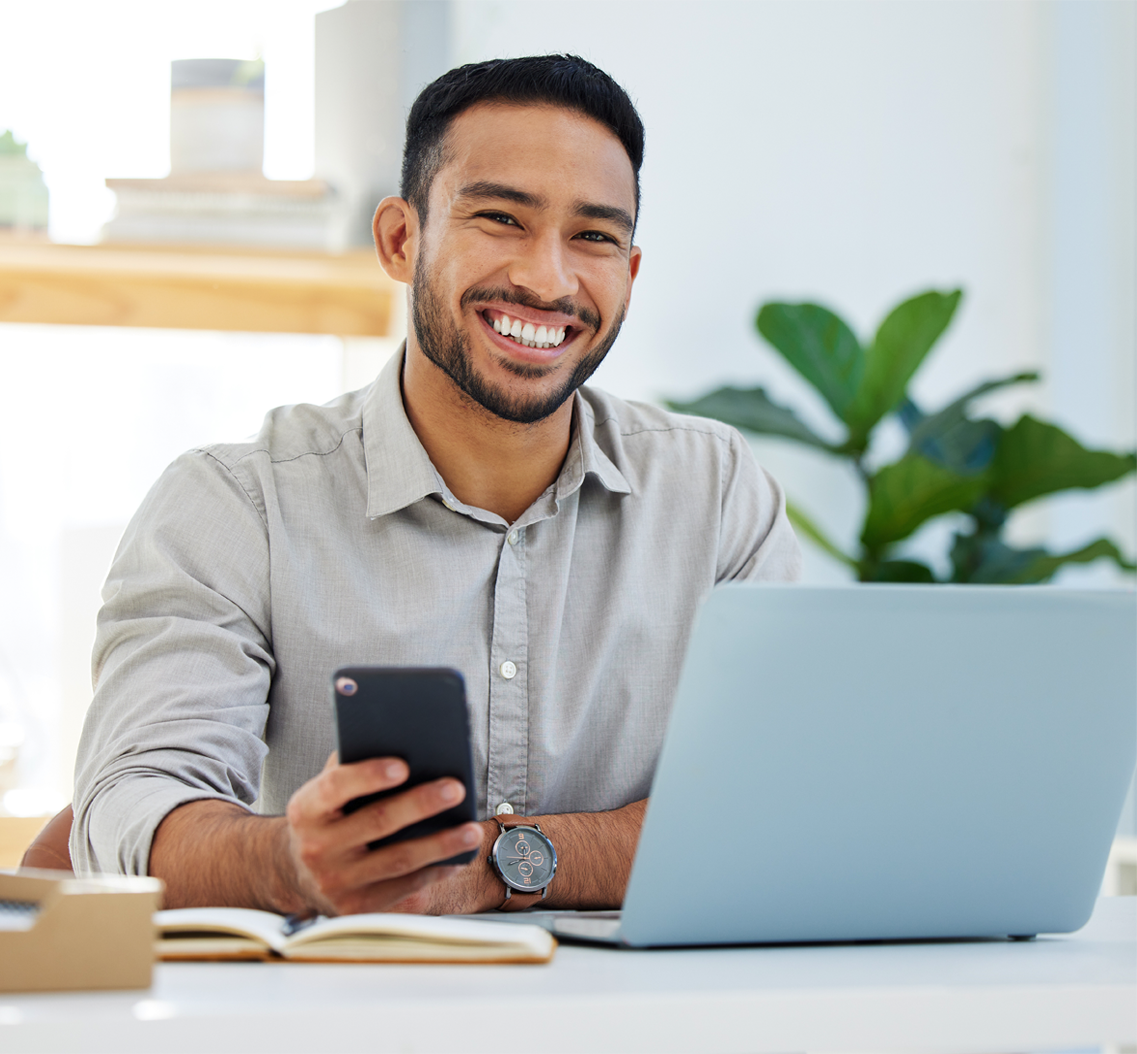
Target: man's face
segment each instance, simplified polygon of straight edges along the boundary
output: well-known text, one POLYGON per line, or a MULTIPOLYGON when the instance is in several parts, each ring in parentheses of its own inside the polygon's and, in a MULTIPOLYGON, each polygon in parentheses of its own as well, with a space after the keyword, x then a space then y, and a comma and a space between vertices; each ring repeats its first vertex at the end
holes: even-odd
POLYGON ((471 399, 500 418, 527 424, 554 413, 599 365, 619 333, 641 254, 630 244, 635 207, 633 166, 618 139, 604 126, 573 111, 547 107, 479 103, 453 120, 446 141, 446 160, 434 179, 429 192, 428 218, 416 253, 412 299, 413 332, 419 347, 471 399))

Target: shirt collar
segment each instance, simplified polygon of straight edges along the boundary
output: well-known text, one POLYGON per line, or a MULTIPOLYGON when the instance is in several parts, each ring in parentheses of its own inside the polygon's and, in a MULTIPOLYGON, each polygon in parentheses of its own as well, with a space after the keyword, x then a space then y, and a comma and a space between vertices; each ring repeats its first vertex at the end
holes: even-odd
POLYGON ((405 346, 403 344, 384 366, 365 398, 363 410, 363 437, 368 485, 367 515, 372 519, 398 511, 432 494, 447 495, 447 487, 433 465, 407 418, 401 394, 401 375, 405 346))
MULTIPOLYGON (((368 483, 367 515, 372 519, 398 511, 430 495, 453 499, 442 478, 433 465, 407 418, 401 392, 401 376, 405 343, 385 365, 365 398, 363 409, 363 437, 368 483)), ((559 502, 579 489, 590 474, 611 493, 632 493, 628 481, 596 441, 594 411, 578 390, 573 397, 573 438, 563 466, 554 485, 555 498, 559 502)))
POLYGON ((610 492, 620 494, 631 494, 631 488, 624 476, 597 442, 595 415, 593 408, 578 390, 574 395, 574 433, 569 451, 556 483, 556 495, 558 502, 579 489, 586 477, 591 475, 610 492))

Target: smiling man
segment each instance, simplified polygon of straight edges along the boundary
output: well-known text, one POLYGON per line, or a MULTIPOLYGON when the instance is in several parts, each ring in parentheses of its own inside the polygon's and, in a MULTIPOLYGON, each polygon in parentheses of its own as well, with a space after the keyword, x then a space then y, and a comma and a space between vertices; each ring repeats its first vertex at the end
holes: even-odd
POLYGON ((795 578, 800 558, 779 491, 736 432, 720 424, 627 403, 583 385, 615 343, 641 266, 636 230, 644 129, 627 95, 603 71, 573 56, 547 56, 463 66, 425 88, 409 115, 401 197, 381 201, 373 223, 379 259, 387 274, 410 287, 407 343, 372 386, 323 406, 273 410, 253 441, 191 451, 165 471, 128 529, 108 578, 95 653, 96 692, 79 754, 71 854, 78 869, 151 873, 166 880, 168 905, 231 904, 302 913, 389 910, 468 912, 532 906, 540 894, 511 896, 487 857, 501 826, 537 823, 560 860, 545 903, 566 908, 620 905, 694 612, 718 581, 795 578), (350 663, 455 666, 467 680, 479 822, 369 852, 367 844, 450 807, 465 793, 453 779, 422 785, 345 816, 342 806, 360 795, 399 787, 408 771, 398 758, 340 766, 334 756, 329 677, 350 663), (465 869, 436 864, 471 847, 479 856, 465 869))

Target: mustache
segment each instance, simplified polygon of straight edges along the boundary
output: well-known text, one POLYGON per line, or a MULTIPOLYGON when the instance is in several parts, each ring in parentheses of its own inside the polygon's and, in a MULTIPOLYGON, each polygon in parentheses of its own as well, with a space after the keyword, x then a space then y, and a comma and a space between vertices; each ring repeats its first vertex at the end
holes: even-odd
POLYGON ((557 312, 572 316, 594 331, 599 329, 601 320, 598 314, 587 308, 578 306, 570 298, 564 298, 551 302, 546 302, 519 290, 503 289, 473 288, 464 292, 459 303, 464 307, 478 303, 498 301, 530 308, 535 310, 557 312))

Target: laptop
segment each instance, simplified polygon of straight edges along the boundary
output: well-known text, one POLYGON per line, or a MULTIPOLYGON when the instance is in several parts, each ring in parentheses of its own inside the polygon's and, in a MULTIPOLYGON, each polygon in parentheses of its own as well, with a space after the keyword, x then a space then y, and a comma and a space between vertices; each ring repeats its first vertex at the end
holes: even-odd
POLYGON ((1092 912, 1137 756, 1137 595, 1026 587, 728 585, 713 592, 697 617, 621 913, 534 912, 510 917, 543 924, 560 937, 633 947, 1029 936, 1080 929, 1092 912))

